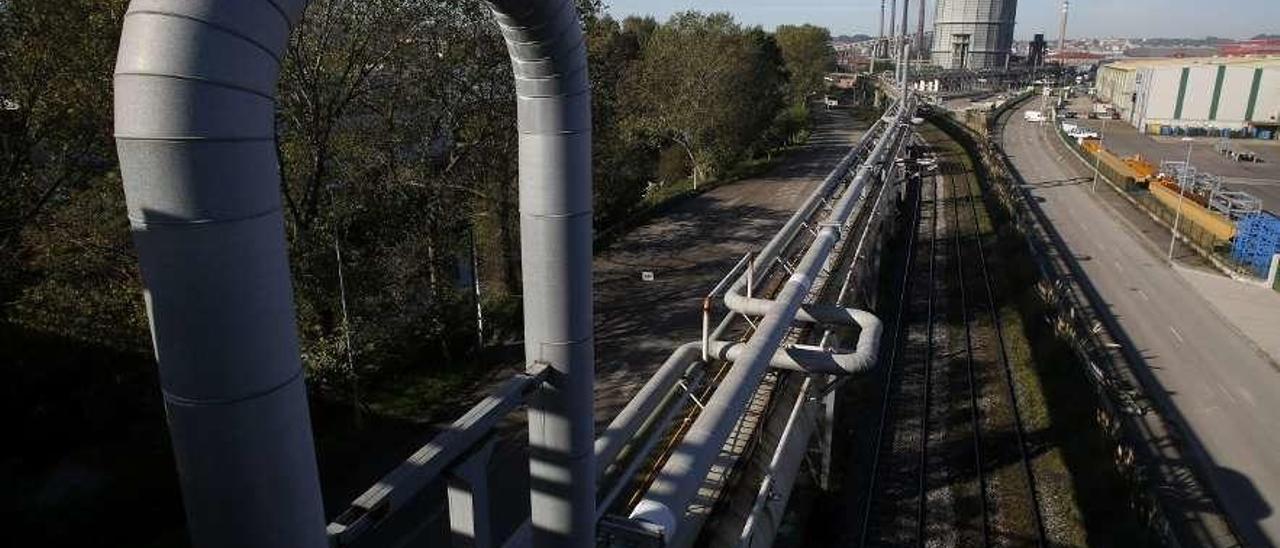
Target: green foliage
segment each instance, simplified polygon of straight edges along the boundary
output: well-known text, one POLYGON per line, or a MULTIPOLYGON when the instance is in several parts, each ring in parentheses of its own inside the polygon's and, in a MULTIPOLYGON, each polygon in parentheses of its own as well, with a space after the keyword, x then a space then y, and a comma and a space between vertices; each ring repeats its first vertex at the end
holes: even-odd
POLYGON ((831 43, 830 32, 825 28, 807 24, 801 26, 783 25, 776 29, 776 39, 791 79, 787 96, 792 103, 803 104, 807 98, 820 93, 826 89, 825 77, 836 69, 836 55, 831 43))
POLYGON ((784 78, 777 46, 772 37, 759 29, 743 29, 728 14, 678 13, 655 30, 650 38, 642 44, 642 55, 623 85, 622 100, 627 107, 624 123, 636 138, 647 141, 653 146, 677 146, 688 157, 695 180, 710 178, 755 151, 763 131, 768 128, 780 106, 784 78))

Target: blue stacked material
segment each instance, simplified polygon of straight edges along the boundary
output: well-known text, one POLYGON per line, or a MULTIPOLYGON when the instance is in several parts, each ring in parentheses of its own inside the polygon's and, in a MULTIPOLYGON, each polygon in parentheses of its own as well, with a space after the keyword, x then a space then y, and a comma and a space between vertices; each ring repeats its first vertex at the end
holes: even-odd
POLYGON ((1260 276, 1266 276, 1274 255, 1280 252, 1280 219, 1269 213, 1257 213, 1241 219, 1237 224, 1237 231, 1232 256, 1236 262, 1247 267, 1260 276))

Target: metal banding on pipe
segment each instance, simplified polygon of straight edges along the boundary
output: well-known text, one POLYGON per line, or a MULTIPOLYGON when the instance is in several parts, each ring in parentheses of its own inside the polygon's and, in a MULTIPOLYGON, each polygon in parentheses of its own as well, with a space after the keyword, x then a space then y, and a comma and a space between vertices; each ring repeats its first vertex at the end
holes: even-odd
POLYGON ((507 44, 516 81, 519 141, 519 182, 526 364, 546 364, 555 371, 532 399, 529 412, 531 519, 534 546, 594 546, 596 472, 594 456, 592 273, 591 106, 585 45, 578 13, 571 0, 492 0, 488 1, 507 44))
POLYGON ((117 59, 115 82, 115 132, 131 227, 139 257, 164 402, 194 547, 326 546, 324 516, 298 345, 284 232, 274 136, 275 87, 290 28, 305 7, 303 1, 134 0, 126 13, 117 59))
MULTIPOLYGON (((133 0, 126 15, 116 67, 114 108, 117 144, 131 225, 139 257, 161 382, 194 547, 327 546, 322 503, 296 331, 275 144, 276 85, 290 30, 302 15, 306 0, 133 0)), ((555 370, 534 398, 530 413, 533 541, 539 546, 588 546, 594 544, 594 487, 592 414, 593 354, 591 298, 591 114, 585 49, 577 10, 570 0, 488 1, 507 43, 516 80, 520 152, 520 192, 526 355, 531 370, 546 365, 555 370)))

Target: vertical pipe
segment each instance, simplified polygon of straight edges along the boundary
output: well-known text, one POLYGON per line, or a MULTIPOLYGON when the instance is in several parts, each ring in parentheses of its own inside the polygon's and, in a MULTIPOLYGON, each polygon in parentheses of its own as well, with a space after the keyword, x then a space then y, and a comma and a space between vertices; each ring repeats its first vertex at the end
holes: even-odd
POLYGON ((139 260, 161 386, 192 544, 197 547, 327 546, 321 496, 297 337, 282 212, 274 120, 276 84, 291 26, 299 20, 306 0, 255 2, 134 0, 125 15, 114 78, 115 133, 129 219, 139 260))
MULTIPOLYGON (((297 339, 282 214, 274 121, 276 83, 290 28, 300 17, 307 0, 257 2, 133 0, 125 19, 115 76, 116 139, 132 231, 138 252, 166 409, 194 547, 326 546, 322 504, 297 339)), ((594 542, 591 275, 591 116, 584 44, 577 12, 570 0, 489 0, 489 4, 506 40, 516 79, 520 159, 520 189, 527 362, 549 364, 555 371, 529 407, 534 543, 539 546, 591 546, 594 542)))
POLYGON ((594 547, 595 499, 593 381, 591 128, 591 108, 584 38, 578 13, 572 0, 488 0, 509 49, 516 81, 519 139, 519 177, 526 364, 546 364, 555 371, 532 398, 529 410, 531 517, 534 547, 594 547))

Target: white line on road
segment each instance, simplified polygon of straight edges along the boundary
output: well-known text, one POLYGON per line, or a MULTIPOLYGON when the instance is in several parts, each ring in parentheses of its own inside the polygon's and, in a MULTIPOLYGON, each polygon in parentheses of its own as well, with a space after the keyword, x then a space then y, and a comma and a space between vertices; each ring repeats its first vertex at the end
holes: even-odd
POLYGON ((1227 399, 1232 403, 1237 403, 1236 399, 1230 390, 1223 384, 1219 383, 1218 386, 1219 389, 1227 399))
POLYGON ((1169 329, 1181 344, 1185 344, 1185 341, 1178 331, 1172 326, 1168 326, 1169 329))
POLYGON ((1242 388, 1238 388, 1236 391, 1247 404, 1252 407, 1257 407, 1256 402, 1250 393, 1242 388))
POLYGON ((1113 260, 1113 264, 1117 267, 1116 268, 1122 272, 1124 272, 1124 268, 1118 260, 1113 260))
POLYGON ((1143 290, 1137 288, 1137 292, 1144 301, 1150 301, 1149 297, 1147 295, 1143 290))

